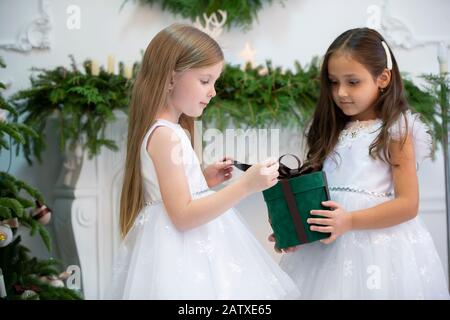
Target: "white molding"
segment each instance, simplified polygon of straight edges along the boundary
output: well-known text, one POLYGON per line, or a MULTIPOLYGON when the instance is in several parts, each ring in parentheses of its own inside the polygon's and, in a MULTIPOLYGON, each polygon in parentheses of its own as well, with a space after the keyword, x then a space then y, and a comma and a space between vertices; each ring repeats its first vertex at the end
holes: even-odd
POLYGON ((34 49, 51 49, 51 36, 52 22, 50 10, 50 1, 46 0, 39 0, 39 16, 31 21, 20 33, 16 41, 0 40, 0 49, 17 51, 22 52, 28 52, 34 49))
POLYGON ((374 5, 369 6, 366 11, 369 16, 367 20, 367 26, 377 30, 385 37, 390 46, 409 50, 420 47, 429 46, 427 45, 437 46, 443 43, 446 48, 450 48, 450 38, 423 37, 419 37, 414 34, 410 26, 400 18, 392 15, 390 9, 390 5, 389 0, 383 0, 380 6, 374 5))
MULTIPOLYGON (((128 123, 128 118, 124 114, 116 113, 116 121, 108 125, 105 131, 107 138, 115 141, 119 148, 117 152, 102 148, 100 154, 90 160, 86 151, 79 152, 66 150, 65 164, 62 169, 60 176, 54 190, 55 208, 60 220, 67 224, 62 228, 55 228, 54 232, 60 255, 64 262, 69 261, 81 267, 82 283, 82 291, 86 299, 102 299, 109 286, 114 258, 120 241, 118 225, 119 215, 119 199, 122 182, 126 149, 126 135, 128 123)), ((53 122, 58 120, 54 117, 53 122)))

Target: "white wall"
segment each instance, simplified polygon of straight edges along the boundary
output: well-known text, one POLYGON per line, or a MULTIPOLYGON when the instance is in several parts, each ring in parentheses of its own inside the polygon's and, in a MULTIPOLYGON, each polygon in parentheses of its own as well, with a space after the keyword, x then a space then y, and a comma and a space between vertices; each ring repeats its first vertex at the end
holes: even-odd
MULTIPOLYGON (((58 65, 69 66, 68 55, 73 53, 79 63, 88 58, 96 59, 106 66, 107 54, 115 54, 116 61, 133 62, 140 58, 140 51, 145 49, 151 38, 162 28, 176 21, 189 22, 177 18, 157 7, 142 7, 130 1, 119 11, 124 0, 55 0, 49 1, 53 19, 52 48, 48 50, 34 50, 28 53, 22 53, 0 50, 0 54, 7 64, 7 68, 0 71, 0 80, 12 81, 12 85, 4 94, 8 96, 18 90, 29 87, 30 67, 52 68, 58 65), (65 26, 68 15, 66 11, 69 5, 78 5, 81 10, 81 30, 70 30, 65 26)), ((248 41, 256 51, 255 62, 261 63, 270 58, 276 66, 291 67, 295 58, 304 64, 310 61, 313 55, 322 55, 332 40, 346 29, 366 25, 368 5, 382 4, 382 0, 349 0, 339 1, 287 0, 282 7, 277 1, 270 7, 266 6, 259 14, 259 22, 255 22, 251 30, 246 33, 236 29, 223 33, 219 40, 224 48, 227 61, 235 63, 243 63, 239 53, 248 41)), ((419 172, 421 187, 421 214, 434 239, 443 263, 447 266, 444 172, 441 151, 439 151, 435 162, 424 163, 419 172)), ((406 23, 417 39, 438 39, 450 42, 449 32, 450 28, 450 1, 442 0, 399 0, 390 2, 391 13, 406 23)), ((47 198, 50 207, 53 199, 52 190, 61 166, 61 157, 57 151, 54 137, 49 137, 50 148, 44 155, 45 164, 28 167, 22 157, 13 158, 11 173, 39 188, 47 198)), ((37 14, 38 0, 1 0, 0 5, 0 41, 14 39, 21 28, 37 14)), ((401 69, 414 76, 424 73, 438 73, 438 66, 435 46, 427 46, 410 50, 393 48, 401 69)), ((266 239, 269 230, 264 203, 260 195, 253 195, 237 206, 258 238, 277 259, 266 239)), ((26 241, 36 255, 43 257, 48 256, 39 240, 26 237, 26 241)), ((0 170, 6 170, 10 155, 3 152, 0 156, 0 170)))

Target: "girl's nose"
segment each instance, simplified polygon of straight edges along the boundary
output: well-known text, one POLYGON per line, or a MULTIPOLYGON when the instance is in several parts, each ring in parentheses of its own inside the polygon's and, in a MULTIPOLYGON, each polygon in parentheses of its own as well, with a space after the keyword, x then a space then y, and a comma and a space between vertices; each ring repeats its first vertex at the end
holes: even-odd
POLYGON ((215 88, 211 88, 213 89, 209 91, 208 96, 212 98, 212 97, 216 96, 216 93, 215 88))
POLYGON ((344 85, 343 87, 342 85, 338 87, 338 96, 342 97, 346 97, 347 95, 347 93, 344 87, 344 85))

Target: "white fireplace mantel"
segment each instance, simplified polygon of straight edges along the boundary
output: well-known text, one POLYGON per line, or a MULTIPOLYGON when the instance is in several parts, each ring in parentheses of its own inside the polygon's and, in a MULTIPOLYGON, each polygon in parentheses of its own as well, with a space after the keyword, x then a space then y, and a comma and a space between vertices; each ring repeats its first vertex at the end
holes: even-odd
POLYGON ((103 298, 111 275, 111 268, 114 255, 119 243, 118 216, 118 209, 120 193, 122 183, 124 156, 126 151, 127 117, 122 113, 117 113, 117 121, 108 126, 106 130, 107 137, 115 141, 119 148, 117 152, 102 148, 100 154, 92 159, 88 158, 87 153, 78 148, 73 152, 66 152, 62 170, 54 191, 55 201, 53 208, 56 213, 53 224, 60 257, 68 265, 73 264, 81 266, 82 290, 86 299, 98 299, 103 298))

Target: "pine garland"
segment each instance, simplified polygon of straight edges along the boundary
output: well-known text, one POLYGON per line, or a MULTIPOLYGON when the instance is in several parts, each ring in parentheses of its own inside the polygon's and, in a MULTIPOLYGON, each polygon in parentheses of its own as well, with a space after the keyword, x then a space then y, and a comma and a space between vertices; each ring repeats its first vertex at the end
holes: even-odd
POLYGON ((223 130, 230 121, 237 127, 266 127, 276 124, 284 126, 302 126, 310 118, 319 94, 319 58, 314 58, 304 69, 299 62, 295 61, 295 71, 288 70, 284 71, 279 67, 273 68, 271 61, 266 61, 266 65, 252 68, 248 63, 244 71, 238 66, 226 65, 222 74, 217 83, 217 94, 202 116, 205 126, 213 125, 223 130))
MULTIPOLYGON (((17 107, 17 114, 25 119, 25 124, 31 126, 35 132, 43 132, 48 118, 57 110, 59 115, 59 131, 61 151, 67 143, 73 148, 77 141, 82 141, 83 148, 88 150, 90 157, 97 155, 103 145, 116 151, 117 147, 114 142, 105 138, 104 131, 107 125, 115 120, 113 110, 127 111, 129 100, 129 92, 133 81, 128 81, 121 75, 112 75, 102 70, 98 76, 91 75, 89 61, 84 62, 85 74, 78 71, 72 56, 72 71, 59 66, 52 70, 40 69, 36 79, 32 78, 31 88, 16 93, 11 100, 17 107)), ((229 124, 239 127, 269 127, 273 125, 288 127, 302 127, 310 119, 319 95, 320 87, 319 74, 320 68, 319 57, 314 57, 311 62, 303 67, 296 60, 294 70, 283 70, 279 67, 273 67, 270 59, 263 65, 253 67, 248 64, 243 71, 239 65, 226 64, 223 72, 216 85, 217 95, 205 110, 201 118, 205 127, 216 127, 222 130, 229 124)), ((432 88, 421 89, 410 80, 407 76, 403 75, 406 95, 411 107, 422 115, 424 119, 431 127, 436 141, 442 141, 442 127, 435 111, 436 99, 432 88)), ((38 156, 45 136, 41 134, 38 141, 27 138, 23 150, 29 162, 32 155, 38 156)), ((135 76, 140 65, 136 62, 133 69, 135 76)))
POLYGON ((193 22, 199 15, 199 13, 206 13, 208 16, 220 10, 227 11, 227 18, 225 25, 228 29, 232 26, 242 27, 245 31, 249 29, 253 21, 257 19, 258 12, 262 9, 265 4, 271 4, 274 0, 240 0, 236 1, 206 0, 139 0, 140 3, 146 5, 152 5, 156 3, 160 4, 163 10, 167 10, 176 15, 180 15, 184 18, 190 18, 193 22))
POLYGON ((37 77, 31 77, 31 89, 20 91, 11 97, 11 103, 16 106, 17 114, 25 116, 23 123, 41 133, 38 140, 26 139, 26 143, 22 145, 24 153, 28 162, 32 163, 31 156, 33 155, 41 161, 40 154, 45 147, 45 138, 44 131, 47 124, 47 119, 56 114, 59 119, 59 143, 61 150, 65 150, 66 144, 73 150, 77 143, 81 143, 83 148, 87 150, 90 158, 98 154, 102 146, 112 150, 117 150, 117 146, 114 141, 105 138, 105 129, 107 124, 115 120, 114 110, 126 112, 129 100, 128 94, 131 83, 123 75, 123 63, 119 64, 120 75, 111 74, 101 68, 98 76, 91 75, 91 61, 83 62, 84 72, 78 70, 75 60, 70 56, 72 63, 70 70, 63 67, 58 67, 52 70, 47 70, 34 68, 34 72, 39 72, 37 77))

